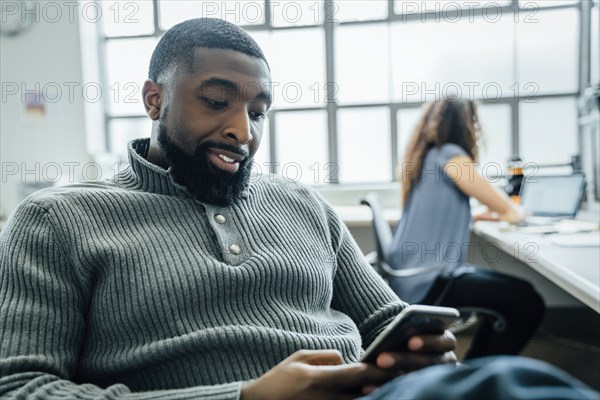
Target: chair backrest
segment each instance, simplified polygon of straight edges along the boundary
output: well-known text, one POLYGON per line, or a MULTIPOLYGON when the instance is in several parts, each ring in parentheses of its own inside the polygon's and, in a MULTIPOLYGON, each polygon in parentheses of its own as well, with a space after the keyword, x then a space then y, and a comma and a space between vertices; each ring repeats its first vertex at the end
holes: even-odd
POLYGON ((375 241, 378 263, 384 263, 388 264, 387 256, 392 243, 393 238, 392 231, 388 223, 383 216, 383 208, 378 193, 374 192, 370 192, 361 200, 361 204, 369 206, 372 210, 373 218, 372 218, 375 241))

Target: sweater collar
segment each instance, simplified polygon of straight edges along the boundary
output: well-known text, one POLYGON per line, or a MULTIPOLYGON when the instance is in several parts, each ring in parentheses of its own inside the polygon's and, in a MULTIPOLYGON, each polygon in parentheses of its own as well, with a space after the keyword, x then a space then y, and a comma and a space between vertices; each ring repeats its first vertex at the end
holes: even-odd
MULTIPOLYGON (((128 144, 128 149, 129 167, 127 168, 116 177, 117 182, 123 186, 131 189, 165 195, 192 198, 194 197, 186 188, 176 182, 172 173, 172 167, 165 169, 150 162, 145 158, 147 154, 150 143, 150 138, 132 140, 128 144)), ((247 198, 249 194, 249 185, 242 193, 242 198, 247 198)))

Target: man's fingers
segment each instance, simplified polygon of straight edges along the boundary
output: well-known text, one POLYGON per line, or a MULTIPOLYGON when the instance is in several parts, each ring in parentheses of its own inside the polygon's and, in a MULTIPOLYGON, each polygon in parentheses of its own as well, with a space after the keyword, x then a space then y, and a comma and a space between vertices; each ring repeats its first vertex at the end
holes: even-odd
POLYGON ((396 377, 398 373, 383 370, 372 365, 361 363, 356 363, 338 366, 324 367, 318 367, 320 373, 324 373, 320 378, 320 383, 326 387, 343 389, 354 388, 361 388, 365 386, 376 385, 382 384, 396 377))
POLYGON ((304 390, 314 394, 311 398, 319 399, 319 394, 327 394, 327 399, 335 399, 345 397, 356 398, 361 396, 363 387, 368 386, 378 386, 398 376, 397 371, 386 371, 372 365, 360 363, 345 364, 340 352, 336 350, 299 350, 282 362, 281 367, 287 368, 297 375, 298 379, 306 384, 304 390))
POLYGON ((301 350, 292 354, 287 360, 305 363, 311 365, 338 365, 345 364, 341 354, 338 350, 301 350))
POLYGON ((456 356, 452 351, 441 354, 411 353, 382 353, 377 359, 377 365, 381 368, 389 370, 393 370, 412 371, 424 368, 433 365, 451 363, 456 363, 456 356))
POLYGON ((428 353, 443 353, 454 350, 456 346, 456 337, 449 330, 445 330, 443 335, 421 335, 410 338, 408 345, 409 350, 414 351, 428 353))
POLYGON ((409 352, 388 352, 380 354, 377 359, 377 366, 383 369, 399 371, 414 371, 431 365, 456 362, 456 357, 453 351, 456 346, 456 338, 450 331, 446 330, 443 334, 431 335, 420 335, 411 337, 408 343, 409 352))
POLYGON ((378 386, 370 385, 368 386, 363 387, 362 394, 364 395, 368 395, 372 393, 373 392, 378 389, 378 386))

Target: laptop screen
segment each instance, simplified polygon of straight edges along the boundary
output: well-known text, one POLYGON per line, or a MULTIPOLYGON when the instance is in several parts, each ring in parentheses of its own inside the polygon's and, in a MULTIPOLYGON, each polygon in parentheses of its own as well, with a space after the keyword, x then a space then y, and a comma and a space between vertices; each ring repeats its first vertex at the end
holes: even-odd
POLYGON ((538 176, 526 177, 523 182, 520 195, 521 199, 521 203, 533 216, 549 216, 575 218, 584 189, 584 177, 581 173, 573 175, 557 176, 538 176))

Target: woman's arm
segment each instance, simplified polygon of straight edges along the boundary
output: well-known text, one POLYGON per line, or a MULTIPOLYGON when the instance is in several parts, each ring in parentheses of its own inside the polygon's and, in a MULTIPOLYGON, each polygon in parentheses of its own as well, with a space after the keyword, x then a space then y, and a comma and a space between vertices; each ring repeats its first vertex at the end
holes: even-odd
POLYGON ((452 158, 445 164, 444 169, 449 178, 453 180, 457 187, 468 196, 473 197, 490 209, 484 213, 485 218, 475 218, 478 219, 494 219, 494 213, 497 213, 497 219, 514 223, 524 220, 525 214, 524 210, 520 207, 512 202, 506 194, 498 190, 483 178, 475 169, 475 164, 471 158, 467 156, 457 156, 452 158))

